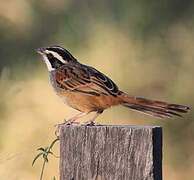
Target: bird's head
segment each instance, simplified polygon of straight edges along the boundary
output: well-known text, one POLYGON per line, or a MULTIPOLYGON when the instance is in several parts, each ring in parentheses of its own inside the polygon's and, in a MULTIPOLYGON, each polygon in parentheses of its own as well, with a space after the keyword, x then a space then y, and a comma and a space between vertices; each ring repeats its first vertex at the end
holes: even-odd
POLYGON ((77 61, 67 50, 59 46, 49 46, 51 47, 38 48, 37 51, 41 56, 42 54, 43 59, 46 64, 49 71, 55 70, 59 68, 65 64, 70 63, 76 63, 77 61))

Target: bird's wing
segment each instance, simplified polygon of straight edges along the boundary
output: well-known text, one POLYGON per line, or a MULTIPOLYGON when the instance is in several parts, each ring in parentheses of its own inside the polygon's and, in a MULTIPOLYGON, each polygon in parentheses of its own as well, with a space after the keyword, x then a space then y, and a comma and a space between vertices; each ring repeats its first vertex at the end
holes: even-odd
POLYGON ((99 96, 100 94, 116 96, 121 93, 120 92, 114 82, 106 76, 100 72, 95 69, 94 68, 82 65, 76 66, 67 64, 57 70, 55 74, 57 86, 62 89, 71 91, 78 92, 90 95, 94 95, 99 96))
POLYGON ((98 86, 105 91, 110 95, 115 96, 119 95, 121 92, 118 88, 116 84, 109 78, 105 75, 99 71, 92 67, 88 67, 87 65, 88 72, 89 70, 91 80, 94 85, 98 86))

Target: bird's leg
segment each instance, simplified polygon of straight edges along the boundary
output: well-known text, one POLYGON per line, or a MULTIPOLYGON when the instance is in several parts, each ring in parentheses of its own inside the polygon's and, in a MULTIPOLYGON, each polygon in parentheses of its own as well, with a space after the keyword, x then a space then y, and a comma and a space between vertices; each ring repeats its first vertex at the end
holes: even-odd
POLYGON ((82 125, 93 126, 97 124, 94 122, 95 120, 103 111, 97 111, 95 114, 90 120, 83 123, 82 124, 82 125))
POLYGON ((71 124, 76 120, 90 113, 88 112, 84 112, 80 113, 73 117, 69 119, 60 125, 68 124, 71 124))
POLYGON ((61 126, 66 125, 70 125, 76 120, 88 114, 90 112, 83 112, 81 113, 80 113, 73 117, 69 119, 63 123, 58 124, 54 125, 57 127, 55 132, 56 136, 59 132, 61 126))

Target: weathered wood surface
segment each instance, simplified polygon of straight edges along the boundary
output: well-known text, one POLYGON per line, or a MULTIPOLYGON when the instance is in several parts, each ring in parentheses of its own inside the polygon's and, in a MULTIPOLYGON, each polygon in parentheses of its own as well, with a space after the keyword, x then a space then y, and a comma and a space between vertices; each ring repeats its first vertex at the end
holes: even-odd
POLYGON ((162 131, 161 127, 146 127, 124 126, 86 126, 66 125, 61 128, 60 135, 60 180, 162 180, 162 131))

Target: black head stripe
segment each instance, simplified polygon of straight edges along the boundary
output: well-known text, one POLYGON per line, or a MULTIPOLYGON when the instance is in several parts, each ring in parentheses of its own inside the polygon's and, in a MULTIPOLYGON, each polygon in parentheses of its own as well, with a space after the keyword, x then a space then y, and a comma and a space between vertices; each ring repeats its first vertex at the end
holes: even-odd
POLYGON ((76 61, 74 57, 66 50, 60 47, 51 47, 47 48, 47 50, 55 52, 59 54, 64 60, 69 62, 70 61, 76 61))
POLYGON ((56 69, 62 66, 63 65, 64 65, 61 61, 56 58, 50 53, 46 55, 48 56, 47 57, 53 69, 54 68, 56 69))

